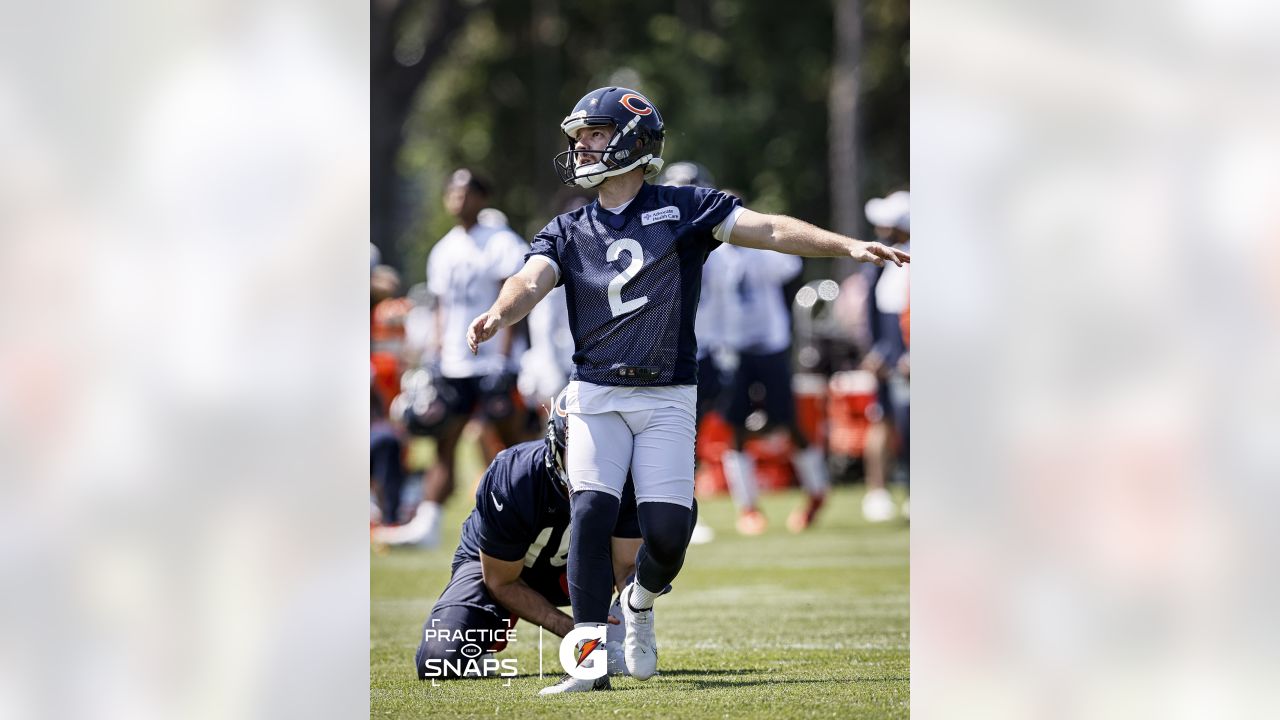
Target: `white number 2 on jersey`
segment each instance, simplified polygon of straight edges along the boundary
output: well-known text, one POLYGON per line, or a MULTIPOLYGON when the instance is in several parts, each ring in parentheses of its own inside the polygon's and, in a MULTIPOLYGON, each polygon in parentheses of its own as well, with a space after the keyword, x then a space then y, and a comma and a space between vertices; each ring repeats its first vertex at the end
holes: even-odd
POLYGON ((608 297, 613 317, 631 312, 646 304, 648 300, 647 296, 625 301, 621 299, 622 289, 638 272, 643 265, 644 259, 642 247, 636 240, 629 238, 624 238, 615 241, 608 247, 606 258, 608 262, 615 262, 623 251, 629 252, 631 260, 626 269, 610 282, 608 288, 608 297))

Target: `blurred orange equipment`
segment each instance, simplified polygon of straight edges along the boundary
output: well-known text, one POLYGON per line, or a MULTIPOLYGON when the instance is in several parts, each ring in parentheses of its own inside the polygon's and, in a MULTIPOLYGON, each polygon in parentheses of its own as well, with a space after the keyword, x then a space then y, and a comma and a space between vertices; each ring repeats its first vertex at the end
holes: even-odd
POLYGON ((371 381, 383 401, 384 411, 388 410, 391 402, 400 391, 401 361, 400 357, 404 344, 404 319, 414 304, 406 298, 389 298, 378 303, 373 309, 371 315, 371 381))
POLYGON ((810 444, 824 447, 826 439, 826 409, 828 391, 827 380, 823 375, 815 373, 798 373, 792 377, 792 387, 796 405, 796 417, 799 428, 810 444))
MULTIPOLYGON (((695 493, 704 497, 727 493, 727 487, 722 464, 722 456, 732 443, 732 429, 718 412, 709 412, 703 418, 698 428, 695 456, 698 464, 695 479, 695 493)), ((761 490, 770 491, 783 489, 792 484, 792 473, 790 459, 792 445, 786 430, 779 430, 745 440, 743 451, 755 461, 758 486, 761 490)))
MULTIPOLYGON (((697 465, 695 480, 695 490, 697 495, 704 497, 727 493, 727 484, 723 471, 722 460, 723 454, 730 448, 733 438, 732 428, 719 413, 713 411, 706 414, 698 427, 695 454, 697 465)), ((794 475, 791 463, 793 445, 786 428, 778 428, 764 434, 747 438, 742 451, 755 461, 757 484, 762 491, 773 491, 784 489, 794 484, 794 475)))
POLYGON ((397 352, 404 339, 404 323, 406 315, 413 307, 413 303, 407 298, 390 298, 380 302, 373 308, 371 318, 371 339, 375 350, 385 350, 397 352))
POLYGON ((830 378, 827 408, 830 431, 829 452, 833 455, 849 457, 862 457, 864 449, 866 432, 871 422, 868 414, 877 403, 877 381, 873 373, 863 370, 837 372, 830 378))
POLYGON ((728 491, 721 461, 723 454, 732 445, 732 429, 719 413, 713 411, 705 414, 697 429, 695 456, 697 464, 695 479, 695 494, 704 497, 722 494, 728 491))
POLYGON ((795 484, 791 462, 791 456, 793 448, 789 432, 784 428, 775 428, 769 432, 749 439, 744 443, 744 452, 754 459, 756 467, 756 477, 759 489, 763 491, 777 491, 785 489, 795 484))
POLYGON ((383 352, 373 352, 371 356, 371 383, 382 401, 383 413, 388 413, 391 402, 400 391, 400 364, 398 359, 394 354, 383 352))
POLYGON ((904 344, 908 349, 910 346, 910 311, 909 284, 908 286, 908 298, 906 306, 900 316, 900 323, 904 344))

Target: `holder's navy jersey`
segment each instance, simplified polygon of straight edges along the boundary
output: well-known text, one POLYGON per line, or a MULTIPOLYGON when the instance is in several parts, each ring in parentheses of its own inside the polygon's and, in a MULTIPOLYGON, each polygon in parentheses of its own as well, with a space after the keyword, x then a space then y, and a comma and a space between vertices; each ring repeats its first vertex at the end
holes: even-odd
POLYGON ((597 201, 555 218, 535 237, 530 255, 543 255, 556 265, 567 294, 570 327, 575 343, 573 379, 597 384, 634 386, 691 385, 697 382, 697 344, 693 328, 700 294, 701 268, 709 253, 719 245, 712 232, 740 203, 738 199, 709 188, 654 186, 646 183, 622 213, 616 215, 601 208, 597 201))
MULTIPOLYGON (((553 486, 545 465, 546 446, 544 441, 538 440, 518 444, 499 453, 487 470, 476 491, 475 508, 463 523, 460 540, 453 561, 454 570, 465 561, 480 561, 480 552, 503 561, 523 560, 525 565, 520 578, 533 589, 557 606, 569 605, 567 586, 562 580, 565 573, 569 544, 569 502, 553 486)), ((613 535, 621 537, 639 537, 634 490, 628 481, 613 535)))

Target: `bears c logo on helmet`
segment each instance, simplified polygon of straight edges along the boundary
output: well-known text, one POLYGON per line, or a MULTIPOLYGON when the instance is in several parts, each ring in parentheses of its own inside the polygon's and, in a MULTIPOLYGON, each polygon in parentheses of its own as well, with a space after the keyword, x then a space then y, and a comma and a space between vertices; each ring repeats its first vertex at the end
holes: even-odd
POLYGON ((646 99, 635 93, 627 93, 619 99, 620 104, 624 106, 629 111, 637 115, 643 116, 651 114, 653 110, 650 104, 646 99))

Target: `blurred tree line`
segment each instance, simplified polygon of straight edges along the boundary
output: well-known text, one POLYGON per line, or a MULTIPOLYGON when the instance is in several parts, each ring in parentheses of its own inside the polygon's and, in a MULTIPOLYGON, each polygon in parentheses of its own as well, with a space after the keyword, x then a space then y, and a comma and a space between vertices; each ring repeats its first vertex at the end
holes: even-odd
POLYGON ((668 128, 664 159, 697 161, 711 169, 719 187, 740 190, 749 207, 766 212, 783 212, 828 227, 862 234, 862 203, 907 184, 909 168, 909 6, 905 0, 801 0, 780 3, 738 0, 653 0, 646 2, 550 0, 374 0, 372 6, 372 238, 409 284, 423 279, 428 250, 453 224, 440 205, 443 182, 450 170, 466 165, 494 181, 494 206, 506 212, 514 229, 528 239, 558 212, 575 190, 561 185, 552 168, 552 157, 566 146, 557 124, 583 94, 596 87, 613 84, 634 87, 659 107, 668 128))

